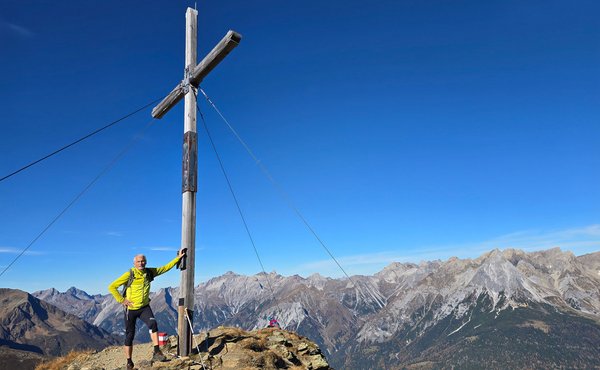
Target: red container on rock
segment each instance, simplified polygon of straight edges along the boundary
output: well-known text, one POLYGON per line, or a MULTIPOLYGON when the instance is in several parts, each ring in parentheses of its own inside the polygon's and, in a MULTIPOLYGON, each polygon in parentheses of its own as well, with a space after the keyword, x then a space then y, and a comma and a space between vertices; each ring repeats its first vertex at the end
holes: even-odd
POLYGON ((168 338, 167 333, 161 332, 159 332, 158 335, 158 341, 159 346, 163 346, 166 345, 168 338))

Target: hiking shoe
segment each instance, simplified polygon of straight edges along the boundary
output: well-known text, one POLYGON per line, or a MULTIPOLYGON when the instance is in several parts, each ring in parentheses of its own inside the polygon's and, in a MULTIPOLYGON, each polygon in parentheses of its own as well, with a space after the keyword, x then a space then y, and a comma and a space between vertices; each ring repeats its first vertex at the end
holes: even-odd
POLYGON ((162 362, 167 361, 167 359, 165 355, 159 350, 160 351, 154 352, 152 359, 153 362, 162 362))
POLYGON ((133 363, 127 363, 126 369, 129 370, 134 370, 135 368, 133 363))

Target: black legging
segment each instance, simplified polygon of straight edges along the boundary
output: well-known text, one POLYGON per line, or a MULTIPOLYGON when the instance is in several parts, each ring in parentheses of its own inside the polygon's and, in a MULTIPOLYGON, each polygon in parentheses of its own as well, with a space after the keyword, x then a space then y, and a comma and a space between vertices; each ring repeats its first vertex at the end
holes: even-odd
POLYGON ((135 333, 136 319, 141 319, 151 331, 153 333, 158 331, 157 323, 154 317, 154 315, 149 305, 147 305, 137 310, 125 310, 125 327, 126 329, 124 346, 132 346, 135 333))

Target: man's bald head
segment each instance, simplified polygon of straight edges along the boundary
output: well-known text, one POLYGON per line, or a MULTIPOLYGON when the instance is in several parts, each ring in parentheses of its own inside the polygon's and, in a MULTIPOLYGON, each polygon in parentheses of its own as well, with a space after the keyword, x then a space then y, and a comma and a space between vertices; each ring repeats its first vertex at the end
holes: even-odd
POLYGON ((139 254, 134 257, 133 262, 136 269, 141 270, 145 269, 146 261, 147 263, 146 256, 142 254, 139 254))

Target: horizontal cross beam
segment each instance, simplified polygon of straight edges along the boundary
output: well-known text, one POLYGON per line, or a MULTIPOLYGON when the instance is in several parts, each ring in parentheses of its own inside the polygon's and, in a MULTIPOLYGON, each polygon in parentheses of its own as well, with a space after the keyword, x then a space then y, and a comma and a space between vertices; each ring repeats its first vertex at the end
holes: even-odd
MULTIPOLYGON (((189 73, 189 84, 197 88, 202 81, 240 42, 242 36, 237 32, 230 30, 202 61, 189 73)), ((152 110, 152 117, 158 119, 162 118, 165 114, 183 98, 186 92, 186 87, 187 81, 183 80, 152 110)))

